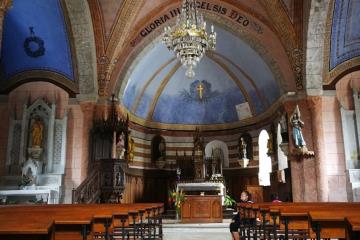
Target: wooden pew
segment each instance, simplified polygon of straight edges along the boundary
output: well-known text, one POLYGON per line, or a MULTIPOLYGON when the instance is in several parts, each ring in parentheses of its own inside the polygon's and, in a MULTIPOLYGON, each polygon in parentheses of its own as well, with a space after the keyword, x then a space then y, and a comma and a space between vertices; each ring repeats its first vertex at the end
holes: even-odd
MULTIPOLYGON (((155 219, 162 219, 154 215, 160 215, 163 211, 163 204, 124 204, 118 205, 110 204, 98 205, 90 204, 88 205, 48 205, 40 206, 36 205, 28 206, 12 206, 0 208, 0 219, 8 219, 1 224, 0 225, 0 237, 5 236, 6 232, 12 225, 19 225, 19 218, 23 222, 33 222, 36 218, 35 226, 30 225, 25 229, 14 229, 10 234, 14 235, 18 233, 22 233, 40 226, 46 225, 47 223, 54 224, 55 239, 64 239, 63 236, 67 239, 87 239, 88 232, 90 226, 93 227, 91 237, 93 237, 94 230, 99 230, 103 224, 104 233, 108 233, 109 225, 109 221, 111 218, 111 226, 113 223, 113 211, 128 216, 129 211, 133 211, 133 213, 140 211, 145 211, 145 209, 151 207, 151 211, 149 216, 155 219)), ((161 232, 159 228, 159 233, 161 232)))
POLYGON ((309 217, 310 223, 312 227, 316 234, 316 239, 320 240, 322 238, 346 238, 345 229, 345 218, 353 218, 360 219, 360 208, 350 208, 348 209, 330 209, 327 211, 309 211, 309 217))
POLYGON ((359 203, 317 203, 277 203, 239 204, 239 207, 246 209, 242 216, 243 218, 250 215, 245 213, 251 204, 255 210, 259 208, 261 210, 253 212, 261 212, 258 216, 261 220, 261 225, 257 227, 253 233, 254 238, 255 240, 258 234, 265 238, 264 234, 271 232, 272 238, 276 238, 278 234, 284 235, 284 239, 289 239, 289 231, 293 234, 295 234, 294 238, 300 238, 305 236, 300 235, 307 232, 307 237, 315 238, 316 236, 309 222, 309 211, 321 211, 319 212, 337 211, 359 209, 360 205, 359 203), (271 224, 265 225, 266 222, 270 222, 271 224))
POLYGON ((355 240, 360 239, 360 217, 346 217, 345 220, 346 230, 345 228, 346 234, 346 239, 349 240, 355 240))

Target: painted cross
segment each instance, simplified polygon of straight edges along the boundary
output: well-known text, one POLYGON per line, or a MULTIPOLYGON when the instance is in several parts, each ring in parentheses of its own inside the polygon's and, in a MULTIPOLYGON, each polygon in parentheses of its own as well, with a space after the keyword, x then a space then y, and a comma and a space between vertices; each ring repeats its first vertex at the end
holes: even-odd
POLYGON ((197 87, 197 90, 199 94, 199 99, 201 100, 203 98, 203 94, 204 88, 202 84, 203 83, 199 83, 197 87))

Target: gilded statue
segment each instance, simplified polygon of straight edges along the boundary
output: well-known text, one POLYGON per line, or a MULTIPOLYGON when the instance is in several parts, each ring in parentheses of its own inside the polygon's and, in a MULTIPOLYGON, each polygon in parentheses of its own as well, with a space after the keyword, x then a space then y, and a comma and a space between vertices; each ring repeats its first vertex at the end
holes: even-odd
POLYGON ((134 150, 135 146, 134 146, 135 144, 133 139, 130 135, 129 133, 128 140, 128 161, 133 161, 134 157, 134 150))
POLYGON ((40 148, 42 143, 43 133, 43 124, 39 118, 36 118, 32 125, 32 145, 33 149, 35 147, 40 148))

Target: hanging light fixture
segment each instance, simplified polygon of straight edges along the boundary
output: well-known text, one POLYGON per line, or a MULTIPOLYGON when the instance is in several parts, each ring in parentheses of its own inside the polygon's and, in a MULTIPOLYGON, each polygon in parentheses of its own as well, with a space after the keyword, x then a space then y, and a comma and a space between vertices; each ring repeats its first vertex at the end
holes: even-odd
POLYGON ((162 41, 166 45, 168 49, 174 51, 178 59, 180 59, 182 65, 187 68, 186 75, 189 78, 193 78, 195 75, 194 69, 203 56, 206 50, 214 50, 216 45, 216 32, 214 32, 214 27, 212 24, 210 35, 206 31, 206 23, 202 15, 198 15, 196 7, 195 0, 183 0, 181 14, 179 15, 175 26, 171 27, 165 27, 165 30, 162 41))

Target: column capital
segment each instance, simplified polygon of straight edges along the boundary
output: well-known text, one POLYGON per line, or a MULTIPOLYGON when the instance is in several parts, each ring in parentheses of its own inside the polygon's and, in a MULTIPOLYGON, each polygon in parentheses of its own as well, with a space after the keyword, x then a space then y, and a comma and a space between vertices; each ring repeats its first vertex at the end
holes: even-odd
POLYGON ((322 97, 320 96, 309 96, 307 99, 308 104, 309 108, 312 113, 316 112, 321 111, 322 105, 322 97))

